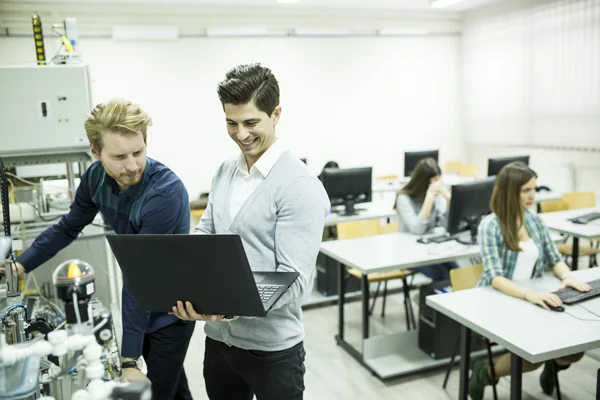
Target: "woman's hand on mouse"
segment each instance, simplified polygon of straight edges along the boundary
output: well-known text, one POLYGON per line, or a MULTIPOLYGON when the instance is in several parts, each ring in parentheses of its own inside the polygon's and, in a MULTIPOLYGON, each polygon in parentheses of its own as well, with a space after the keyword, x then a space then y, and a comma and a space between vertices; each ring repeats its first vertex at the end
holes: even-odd
POLYGON ((562 305, 562 301, 556 294, 544 292, 526 292, 524 298, 526 300, 533 304, 539 305, 545 309, 550 310, 549 305, 553 307, 557 307, 562 305))

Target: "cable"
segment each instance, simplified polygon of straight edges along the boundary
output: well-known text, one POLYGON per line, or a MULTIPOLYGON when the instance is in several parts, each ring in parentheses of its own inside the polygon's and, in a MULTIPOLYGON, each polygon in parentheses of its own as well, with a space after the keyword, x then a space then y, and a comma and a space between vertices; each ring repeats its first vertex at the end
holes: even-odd
POLYGON ((78 305, 77 293, 75 292, 73 293, 74 309, 75 313, 78 326, 79 325, 81 325, 81 318, 79 310, 78 305))
POLYGON ((108 322, 108 318, 104 318, 100 323, 93 328, 93 332, 95 333, 96 332, 104 326, 108 322))
POLYGON ((581 318, 573 314, 572 314, 565 310, 565 313, 576 319, 583 321, 598 322, 600 322, 600 319, 595 319, 581 318))
POLYGON ((11 311, 17 308, 23 308, 25 311, 25 323, 28 319, 28 312, 27 307, 23 304, 15 304, 11 306, 10 306, 4 310, 0 317, 0 318, 5 325, 8 325, 7 321, 6 323, 6 318, 11 311))
POLYGON ((595 313, 595 312, 580 304, 575 304, 578 306, 582 308, 595 316, 600 317, 600 314, 595 313))

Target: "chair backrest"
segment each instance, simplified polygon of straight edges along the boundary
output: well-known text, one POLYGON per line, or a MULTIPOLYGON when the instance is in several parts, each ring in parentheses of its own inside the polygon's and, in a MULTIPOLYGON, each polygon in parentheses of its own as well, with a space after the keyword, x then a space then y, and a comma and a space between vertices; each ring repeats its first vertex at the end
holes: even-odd
POLYGON ((365 220, 361 221, 355 221, 339 223, 337 225, 337 233, 338 239, 346 239, 355 238, 378 235, 380 232, 380 224, 379 220, 365 220))
POLYGON ((567 193, 562 193, 562 201, 567 205, 567 209, 575 209, 591 207, 595 207, 596 203, 595 192, 571 192, 567 193))
POLYGON ((392 233, 398 232, 398 223, 389 223, 385 224, 380 224, 379 229, 379 234, 383 234, 392 233))
POLYGON ((479 171, 478 167, 476 165, 470 164, 462 164, 460 167, 459 171, 459 175, 463 176, 467 176, 474 177, 478 175, 479 171))
POLYGON ((399 176, 397 175, 384 175, 382 176, 377 176, 375 179, 379 181, 382 180, 398 180, 399 178, 399 176))
POLYGON ((460 173, 460 169, 463 164, 461 161, 449 161, 444 164, 444 173, 452 174, 456 174, 460 173))
POLYGON ((477 284, 483 272, 483 264, 477 264, 469 267, 457 268, 450 270, 450 277, 451 285, 454 291, 464 290, 467 289, 474 288, 477 284))
POLYGON ((545 213, 546 212, 551 212, 567 210, 568 208, 566 203, 562 200, 548 200, 546 201, 540 202, 540 208, 541 212, 545 213))

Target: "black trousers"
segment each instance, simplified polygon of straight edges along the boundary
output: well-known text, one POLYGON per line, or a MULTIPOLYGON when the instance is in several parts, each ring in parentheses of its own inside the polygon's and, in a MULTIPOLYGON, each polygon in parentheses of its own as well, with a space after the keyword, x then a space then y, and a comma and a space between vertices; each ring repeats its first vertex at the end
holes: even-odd
POLYGON ((204 376, 207 393, 210 400, 252 400, 254 394, 258 400, 299 400, 303 398, 305 365, 304 367, 305 351, 302 342, 286 350, 271 352, 248 350, 232 347, 207 337, 204 362, 204 376))
POLYGON ((194 322, 178 321, 160 330, 144 335, 143 354, 148 370, 147 376, 151 382, 153 400, 192 400, 183 364, 191 337, 195 326, 194 322))

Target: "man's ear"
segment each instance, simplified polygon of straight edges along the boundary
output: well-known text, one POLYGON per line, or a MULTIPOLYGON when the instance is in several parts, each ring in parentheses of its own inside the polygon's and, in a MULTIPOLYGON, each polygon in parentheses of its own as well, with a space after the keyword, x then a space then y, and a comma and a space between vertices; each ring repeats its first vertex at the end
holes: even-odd
POLYGON ((272 116, 272 120, 274 125, 277 125, 281 114, 282 109, 280 105, 278 105, 273 111, 272 116))
POLYGON ((98 160, 100 160, 100 154, 90 143, 90 149, 93 156, 98 160))

